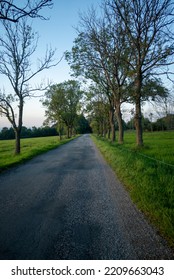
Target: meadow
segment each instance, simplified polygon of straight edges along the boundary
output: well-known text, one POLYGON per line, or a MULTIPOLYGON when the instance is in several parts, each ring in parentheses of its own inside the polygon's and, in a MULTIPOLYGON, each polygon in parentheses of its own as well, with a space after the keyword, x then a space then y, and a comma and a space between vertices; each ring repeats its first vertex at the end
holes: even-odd
POLYGON ((45 152, 51 149, 57 148, 59 146, 68 142, 74 138, 69 139, 65 139, 59 140, 58 136, 53 136, 49 137, 31 138, 21 139, 21 153, 20 155, 16 155, 14 154, 15 144, 15 140, 0 140, 0 172, 10 167, 26 161, 34 157, 35 156, 45 152))
POLYGON ((112 143, 108 140, 96 136, 92 136, 94 141, 118 177, 130 194, 131 198, 137 206, 147 217, 160 233, 160 234, 166 238, 171 246, 174 247, 174 131, 162 132, 144 133, 144 148, 137 148, 135 144, 135 132, 125 132, 125 142, 122 146, 116 143, 112 143))

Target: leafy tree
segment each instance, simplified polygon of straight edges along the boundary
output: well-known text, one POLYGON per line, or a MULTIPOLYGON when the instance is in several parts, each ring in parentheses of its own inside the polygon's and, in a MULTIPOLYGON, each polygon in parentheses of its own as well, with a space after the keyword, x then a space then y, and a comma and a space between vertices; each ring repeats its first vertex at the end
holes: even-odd
POLYGON ((89 121, 85 118, 86 117, 82 114, 79 115, 78 114, 75 120, 75 125, 74 123, 76 133, 79 134, 91 133, 92 131, 91 127, 90 126, 89 121))
POLYGON ((32 96, 35 91, 43 89, 43 85, 38 85, 40 86, 34 88, 29 85, 31 79, 44 70, 54 66, 53 59, 55 51, 50 49, 46 51, 44 58, 38 61, 38 67, 34 72, 32 69, 31 58, 36 49, 38 37, 37 34, 32 31, 31 27, 27 24, 25 20, 20 21, 15 24, 7 21, 3 22, 4 27, 6 32, 5 36, 0 38, 0 73, 6 76, 10 83, 13 90, 13 94, 8 94, 4 91, 0 91, 0 114, 5 115, 8 119, 12 126, 15 132, 16 142, 15 153, 18 154, 20 153, 20 137, 23 121, 23 115, 24 103, 26 99, 32 96), (18 113, 16 110, 17 107, 18 113))
POLYGON ((51 86, 49 90, 45 93, 46 98, 43 102, 43 104, 46 108, 46 123, 53 123, 53 124, 57 123, 59 127, 59 135, 61 135, 61 131, 60 130, 62 127, 62 123, 66 125, 67 129, 67 137, 69 138, 72 136, 73 130, 79 107, 79 103, 83 93, 80 88, 80 84, 76 81, 74 80, 70 80, 56 85, 51 86))
MULTIPOLYGON (((100 76, 100 78, 98 78, 98 82, 94 83, 91 84, 88 88, 88 89, 86 93, 86 98, 85 102, 86 104, 86 112, 93 123, 95 123, 95 127, 99 126, 104 128, 105 126, 105 131, 107 130, 109 138, 111 137, 112 142, 114 142, 116 138, 115 127, 115 115, 114 117, 115 109, 113 96, 109 89, 107 82, 104 78, 104 77, 100 76), (100 107, 99 103, 102 103, 103 101, 103 106, 100 104, 100 107), (96 116, 99 114, 101 118, 96 116), (101 110, 98 108, 101 107, 101 110), (99 111, 103 111, 103 113, 101 112, 99 111)), ((100 130, 102 129, 98 129, 98 131, 100 130)), ((96 129, 93 130, 96 131, 96 129)), ((100 134, 99 131, 98 134, 100 134)))
POLYGON ((5 140, 14 139, 15 137, 14 131, 13 128, 10 128, 10 129, 6 127, 3 127, 0 133, 0 139, 5 140))
POLYGON ((125 41, 124 34, 120 28, 121 22, 111 15, 110 15, 106 9, 104 11, 105 14, 103 18, 98 18, 96 14, 95 10, 91 9, 87 15, 81 15, 81 26, 78 30, 78 36, 75 40, 74 45, 71 52, 66 52, 66 57, 70 64, 71 68, 76 76, 81 75, 87 79, 91 79, 95 83, 97 83, 107 97, 110 104, 110 121, 112 129, 112 140, 115 140, 114 116, 113 115, 115 111, 116 115, 119 127, 119 142, 123 143, 123 125, 121 109, 121 104, 128 98, 125 94, 126 80, 129 70, 128 64, 125 64, 125 58, 128 54, 128 45, 125 41))
POLYGON ((109 111, 110 105, 107 98, 105 94, 103 94, 96 86, 95 91, 93 87, 90 87, 90 90, 93 90, 88 93, 87 92, 88 99, 88 103, 86 107, 86 112, 87 110, 88 117, 90 120, 90 125, 92 128, 93 132, 94 132, 101 136, 106 136, 107 131, 110 136, 110 119, 109 111))
POLYGON ((174 47, 173 24, 174 20, 172 15, 174 7, 172 0, 166 0, 162 1, 156 0, 107 0, 107 4, 113 12, 122 22, 121 29, 123 26, 122 32, 124 33, 125 39, 128 43, 130 47, 130 54, 128 57, 127 62, 131 70, 129 74, 134 84, 134 91, 133 95, 135 106, 135 115, 136 137, 137 145, 143 145, 142 120, 141 103, 143 83, 144 79, 154 75, 164 74, 167 73, 167 67, 173 63, 172 57, 174 53, 174 47))

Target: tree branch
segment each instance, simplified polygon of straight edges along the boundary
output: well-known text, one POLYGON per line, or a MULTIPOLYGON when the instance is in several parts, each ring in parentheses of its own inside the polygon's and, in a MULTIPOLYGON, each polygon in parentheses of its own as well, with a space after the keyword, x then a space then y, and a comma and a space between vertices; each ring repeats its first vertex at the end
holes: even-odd
POLYGON ((46 7, 51 8, 53 7, 53 3, 52 0, 39 0, 35 1, 29 0, 25 1, 24 5, 23 6, 21 5, 19 6, 15 5, 13 0, 9 1, 2 1, 4 0, 0 1, 0 19, 3 20, 13 22, 18 22, 20 18, 27 17, 35 18, 48 19, 39 13, 44 8, 46 7))

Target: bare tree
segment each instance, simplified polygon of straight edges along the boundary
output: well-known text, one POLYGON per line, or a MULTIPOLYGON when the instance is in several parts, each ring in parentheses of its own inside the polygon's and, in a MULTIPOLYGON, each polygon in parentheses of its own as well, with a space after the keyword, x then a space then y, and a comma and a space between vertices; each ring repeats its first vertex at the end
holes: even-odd
POLYGON ((6 76, 10 83, 13 90, 14 94, 7 94, 1 90, 0 95, 0 111, 1 115, 5 115, 8 119, 12 125, 15 132, 16 140, 16 146, 15 153, 18 154, 20 153, 20 135, 22 127, 23 119, 23 113, 24 103, 26 99, 34 95, 37 90, 43 90, 43 85, 38 86, 34 88, 30 86, 29 81, 30 83, 31 79, 44 70, 56 65, 53 59, 55 52, 55 50, 50 49, 46 51, 45 56, 43 59, 38 60, 38 64, 35 71, 32 71, 31 58, 36 49, 37 45, 38 39, 37 33, 33 32, 31 27, 28 25, 24 19, 23 19, 15 24, 8 21, 3 22, 6 33, 0 40, 0 73, 6 76))
POLYGON ((37 17, 42 19, 46 19, 46 17, 42 16, 40 13, 41 9, 45 7, 47 7, 51 8, 53 5, 52 0, 39 0, 35 1, 31 0, 26 0, 20 1, 21 2, 19 5, 19 1, 14 0, 5 1, 3 0, 1 1, 0 2, 0 18, 1 20, 5 20, 13 22, 15 22, 19 21, 19 19, 27 16, 28 17, 35 18, 37 17))
POLYGON ((131 68, 130 76, 134 82, 134 91, 133 95, 135 106, 135 123, 137 132, 136 137, 137 145, 143 145, 143 135, 141 121, 142 117, 141 108, 141 103, 143 79, 151 75, 157 75, 167 73, 167 69, 163 69, 173 63, 172 57, 174 53, 174 38, 172 29, 174 20, 173 15, 174 5, 172 0, 166 0, 162 1, 156 0, 108 0, 107 3, 110 8, 116 16, 120 18, 123 24, 123 30, 126 39, 131 47, 131 59, 128 59, 127 62, 131 68))

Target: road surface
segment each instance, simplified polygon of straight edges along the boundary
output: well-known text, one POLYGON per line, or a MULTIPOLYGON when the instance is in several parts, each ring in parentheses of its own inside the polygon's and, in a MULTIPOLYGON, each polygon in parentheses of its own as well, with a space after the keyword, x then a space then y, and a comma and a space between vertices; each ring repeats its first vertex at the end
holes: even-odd
POLYGON ((102 157, 91 140, 89 135, 85 135, 63 146, 39 156, 22 165, 12 169, 0 175, 0 259, 29 259, 70 259, 82 260, 121 259, 173 259, 172 253, 164 241, 149 224, 141 213, 131 201, 127 192, 117 179, 113 172, 102 157))

